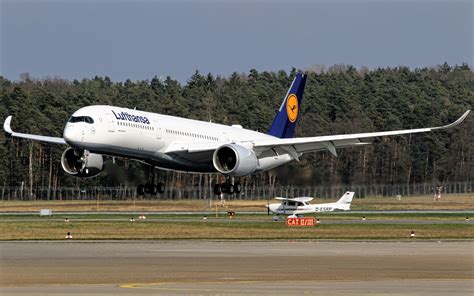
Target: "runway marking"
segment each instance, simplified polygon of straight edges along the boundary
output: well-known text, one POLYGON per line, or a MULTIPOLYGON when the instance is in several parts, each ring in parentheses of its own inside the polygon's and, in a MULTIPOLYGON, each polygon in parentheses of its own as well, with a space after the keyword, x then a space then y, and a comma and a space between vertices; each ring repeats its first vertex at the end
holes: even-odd
MULTIPOLYGON (((223 278, 222 281, 189 282, 183 281, 185 282, 163 282, 141 283, 129 283, 123 284, 118 287, 128 289, 148 288, 157 286, 172 285, 207 285, 214 284, 218 285, 231 284, 249 284, 268 283, 272 283, 275 281, 244 280, 235 281, 230 279, 223 278)), ((163 287, 163 289, 181 290, 181 288, 170 288, 163 287)), ((278 283, 291 282, 296 282, 294 281, 278 281, 278 283)), ((191 290, 188 288, 182 288, 184 290, 191 290)), ((304 280, 300 282, 305 282, 304 280)))
POLYGON ((158 283, 160 282, 157 282, 153 283, 129 283, 123 284, 119 286, 120 288, 133 289, 144 288, 147 286, 156 286, 168 284, 177 284, 179 283, 167 282, 158 283))
MULTIPOLYGON (((164 292, 169 291, 174 291, 200 293, 214 293, 218 291, 220 293, 241 293, 243 289, 235 288, 230 288, 223 285, 236 284, 260 284, 265 283, 272 284, 274 281, 261 281, 251 280, 231 281, 224 280, 222 281, 191 282, 177 282, 145 283, 141 284, 137 283, 130 284, 126 284, 119 286, 120 288, 133 289, 149 289, 156 290, 164 292), (194 285, 188 288, 184 287, 171 287, 174 285, 180 285, 184 286, 189 285, 194 285), (206 286, 209 285, 216 285, 212 288, 207 287, 199 288, 199 286, 206 286)), ((298 292, 301 294, 312 294, 312 290, 303 290, 298 292)), ((295 282, 293 281, 278 281, 279 284, 283 284, 285 282, 295 282)))
MULTIPOLYGON (((276 283, 282 285, 286 283, 291 283, 295 284, 300 283, 314 285, 302 290, 298 290, 298 294, 315 294, 328 295, 327 290, 321 291, 315 291, 314 289, 320 288, 321 283, 312 281, 284 280, 277 281, 267 280, 255 280, 227 281, 188 282, 166 282, 144 283, 131 283, 120 285, 119 288, 138 289, 147 289, 157 290, 163 292, 169 291, 182 292, 205 293, 232 293, 253 292, 252 287, 246 286, 247 290, 233 287, 223 287, 223 285, 236 284, 268 284, 270 285, 276 283), (182 285, 180 286, 193 285, 190 287, 171 287, 174 285, 182 285), (199 288, 199 286, 206 286, 209 285, 217 285, 214 287, 205 287, 199 288), (170 288, 166 286, 170 284, 170 288)), ((395 292, 373 291, 369 294, 376 296, 381 295, 381 296, 390 295, 396 296, 401 295, 420 295, 418 291, 414 292, 402 291, 404 292, 395 292)), ((359 280, 326 280, 322 285, 342 283, 346 284, 351 283, 357 284, 358 283, 365 284, 370 283, 373 281, 359 280)), ((363 295, 367 295, 369 287, 362 286, 357 288, 349 294, 356 296, 363 295)), ((338 287, 334 287, 330 294, 333 295, 348 295, 348 292, 344 289, 338 289, 338 287)), ((397 280, 383 280, 384 283, 399 283, 404 282, 397 280)), ((444 279, 438 281, 438 283, 456 281, 453 279, 444 279)), ((432 282, 434 279, 421 279, 417 282, 432 282)), ((261 290, 263 287, 257 287, 257 290, 261 290)), ((407 280, 407 282, 411 282, 411 280, 407 280)), ((285 294, 286 290, 282 292, 285 294)))

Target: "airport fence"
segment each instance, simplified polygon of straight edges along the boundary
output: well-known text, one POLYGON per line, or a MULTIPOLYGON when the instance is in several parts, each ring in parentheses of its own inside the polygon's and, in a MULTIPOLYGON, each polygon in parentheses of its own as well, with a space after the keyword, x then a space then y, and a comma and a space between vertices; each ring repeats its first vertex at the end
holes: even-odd
MULTIPOLYGON (((212 189, 207 186, 183 187, 167 188, 165 193, 153 196, 147 195, 144 197, 138 196, 135 187, 90 187, 86 188, 68 187, 62 187, 55 189, 51 189, 40 187, 35 187, 31 193, 27 188, 23 187, 0 186, 0 196, 2 201, 15 200, 92 200, 100 199, 103 200, 122 200, 139 199, 158 200, 203 199, 215 198, 212 189)), ((224 197, 227 199, 238 199, 247 200, 270 199, 277 196, 288 197, 307 196, 325 198, 335 198, 339 197, 348 190, 356 192, 355 197, 360 198, 380 196, 384 197, 407 196, 434 195, 436 184, 428 183, 415 184, 373 185, 329 186, 291 186, 261 187, 243 186, 242 193, 224 197)), ((470 194, 474 193, 474 181, 467 181, 465 182, 456 182, 443 184, 443 194, 470 194)))

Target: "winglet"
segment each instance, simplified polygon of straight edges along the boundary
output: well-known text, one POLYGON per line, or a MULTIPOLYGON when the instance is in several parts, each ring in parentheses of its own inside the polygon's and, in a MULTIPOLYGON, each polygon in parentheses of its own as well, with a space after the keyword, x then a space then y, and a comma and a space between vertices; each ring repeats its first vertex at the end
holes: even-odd
POLYGON ((471 111, 472 110, 467 110, 463 115, 454 122, 450 124, 438 127, 431 128, 433 129, 431 130, 444 129, 451 128, 458 125, 465 120, 465 119, 471 111))
POLYGON ((4 122, 3 128, 6 133, 10 134, 14 133, 13 132, 10 125, 11 123, 12 117, 11 115, 7 117, 4 122))
POLYGON ((37 135, 14 132, 13 132, 11 128, 11 124, 12 116, 8 116, 5 120, 3 126, 3 127, 6 137, 15 137, 33 140, 37 141, 41 141, 56 144, 66 144, 65 140, 63 138, 37 135))

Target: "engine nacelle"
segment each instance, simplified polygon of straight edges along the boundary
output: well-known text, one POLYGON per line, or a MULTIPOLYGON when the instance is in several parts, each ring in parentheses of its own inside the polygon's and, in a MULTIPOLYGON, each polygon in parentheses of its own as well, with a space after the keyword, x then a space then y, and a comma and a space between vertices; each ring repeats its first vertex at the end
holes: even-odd
POLYGON ((254 152, 242 146, 235 144, 225 144, 216 150, 213 155, 213 162, 214 166, 220 173, 231 176, 243 176, 251 174, 257 169, 258 164, 258 160, 254 152))
POLYGON ((90 153, 86 150, 80 150, 72 148, 67 148, 63 153, 61 158, 61 162, 63 170, 67 173, 79 177, 92 177, 98 175, 103 169, 103 156, 99 154, 90 153))

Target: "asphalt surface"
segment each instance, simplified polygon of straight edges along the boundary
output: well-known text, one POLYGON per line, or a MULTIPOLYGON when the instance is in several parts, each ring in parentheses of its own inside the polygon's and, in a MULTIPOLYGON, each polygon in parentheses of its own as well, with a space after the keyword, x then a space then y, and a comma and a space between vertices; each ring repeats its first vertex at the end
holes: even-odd
POLYGON ((368 293, 382 295, 472 295, 474 291, 474 241, 415 241, 406 242, 376 242, 286 241, 282 242, 216 241, 100 241, 4 242, 0 242, 0 294, 5 295, 193 295, 214 294, 237 295, 241 294, 286 295, 314 294, 325 295, 364 295, 368 293))

